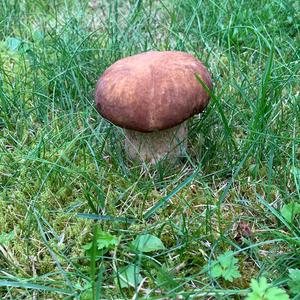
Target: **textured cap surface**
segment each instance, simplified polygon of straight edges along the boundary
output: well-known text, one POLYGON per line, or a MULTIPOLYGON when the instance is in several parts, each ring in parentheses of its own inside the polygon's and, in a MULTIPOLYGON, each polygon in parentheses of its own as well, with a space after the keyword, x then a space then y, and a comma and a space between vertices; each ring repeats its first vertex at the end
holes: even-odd
POLYGON ((150 51, 121 59, 110 66, 103 74, 98 81, 95 94, 95 99, 97 110, 102 116, 118 126, 143 132, 148 132, 170 128, 177 125, 193 115, 201 112, 206 106, 209 100, 209 96, 205 91, 201 84, 197 81, 195 74, 197 74, 211 90, 212 85, 209 73, 199 60, 187 53, 176 51, 150 51))

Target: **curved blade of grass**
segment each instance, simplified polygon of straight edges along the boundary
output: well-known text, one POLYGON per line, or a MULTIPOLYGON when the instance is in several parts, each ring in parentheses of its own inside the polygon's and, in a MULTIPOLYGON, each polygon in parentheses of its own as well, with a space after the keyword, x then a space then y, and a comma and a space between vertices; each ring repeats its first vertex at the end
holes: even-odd
POLYGON ((82 218, 94 220, 109 221, 117 222, 122 223, 131 223, 129 224, 135 223, 135 221, 134 219, 130 219, 125 217, 116 217, 105 215, 88 214, 86 213, 79 213, 78 212, 77 217, 82 218))
POLYGON ((41 290, 49 292, 53 292, 58 293, 69 295, 74 295, 74 293, 73 292, 69 290, 52 287, 43 285, 30 283, 26 282, 14 281, 10 281, 0 280, 0 287, 12 287, 28 289, 41 290))
POLYGON ((299 239, 299 233, 297 234, 290 225, 281 214, 266 201, 263 199, 261 195, 257 194, 256 193, 257 198, 261 204, 262 204, 279 220, 280 220, 281 223, 285 225, 294 236, 299 239))

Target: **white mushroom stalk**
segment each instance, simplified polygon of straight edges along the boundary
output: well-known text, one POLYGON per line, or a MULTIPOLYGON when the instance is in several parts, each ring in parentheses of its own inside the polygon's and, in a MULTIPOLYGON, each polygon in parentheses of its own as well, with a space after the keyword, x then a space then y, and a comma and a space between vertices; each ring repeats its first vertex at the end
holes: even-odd
POLYGON ((155 131, 148 133, 125 129, 125 150, 129 158, 135 160, 137 159, 143 161, 150 162, 152 165, 163 159, 172 159, 178 157, 184 156, 187 148, 187 125, 185 121, 183 123, 172 128, 167 129, 159 131, 155 131))

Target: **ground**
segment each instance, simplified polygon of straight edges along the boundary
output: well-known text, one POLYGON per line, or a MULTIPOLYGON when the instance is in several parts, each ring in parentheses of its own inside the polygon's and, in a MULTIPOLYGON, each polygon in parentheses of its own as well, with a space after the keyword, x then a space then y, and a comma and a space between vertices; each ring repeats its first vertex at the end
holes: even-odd
POLYGON ((5 299, 150 299, 244 299, 248 292, 251 279, 266 278, 269 283, 282 289, 293 299, 299 299, 289 283, 289 271, 300 269, 300 128, 300 32, 300 1, 236 1, 181 0, 145 1, 84 1, 2 0, 0 6, 0 298, 5 299), (178 50, 192 53, 206 65, 212 75, 214 88, 210 103, 205 112, 189 121, 188 151, 185 158, 175 164, 167 161, 153 166, 128 161, 124 152, 124 132, 101 118, 95 109, 93 95, 97 79, 107 67, 118 59, 148 50, 178 50), (136 247, 136 241, 147 236, 150 240, 142 247, 136 247), (125 274, 128 282, 117 274, 125 274))

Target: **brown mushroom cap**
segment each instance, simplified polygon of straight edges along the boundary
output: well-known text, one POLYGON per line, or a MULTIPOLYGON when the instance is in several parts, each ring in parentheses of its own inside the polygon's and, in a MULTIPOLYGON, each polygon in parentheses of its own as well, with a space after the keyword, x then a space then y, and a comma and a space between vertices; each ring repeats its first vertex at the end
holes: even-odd
POLYGON ((176 51, 151 51, 121 59, 110 66, 103 74, 98 81, 96 89, 95 98, 96 106, 98 111, 102 116, 118 126, 125 128, 143 132, 148 132, 170 128, 179 124, 195 114, 202 112, 208 103, 210 97, 196 78, 196 73, 211 90, 212 85, 209 73, 199 60, 187 53, 176 51))

